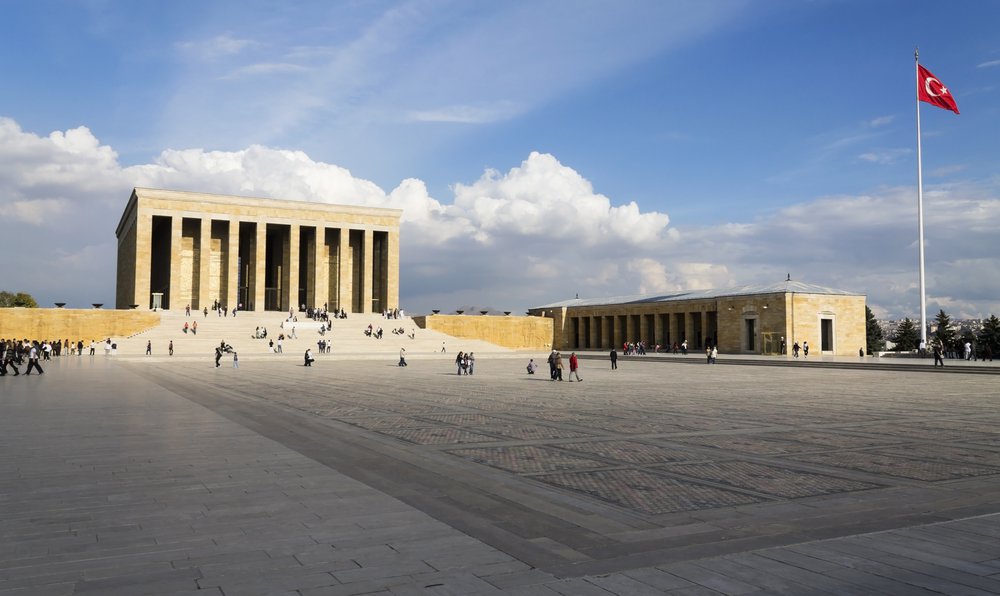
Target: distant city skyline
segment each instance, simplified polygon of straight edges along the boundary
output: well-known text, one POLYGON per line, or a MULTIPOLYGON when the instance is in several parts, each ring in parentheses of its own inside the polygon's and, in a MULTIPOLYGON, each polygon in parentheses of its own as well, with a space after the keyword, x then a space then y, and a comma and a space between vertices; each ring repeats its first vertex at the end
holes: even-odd
POLYGON ((133 186, 402 208, 401 306, 412 313, 477 304, 514 312, 563 299, 727 287, 792 279, 864 293, 877 317, 919 319, 916 231, 915 45, 924 64, 951 90, 962 115, 922 105, 928 318, 942 308, 957 319, 1000 315, 1000 260, 995 251, 1000 220, 1000 44, 995 33, 1000 3, 979 0, 949 6, 923 0, 752 2, 748 0, 470 3, 444 0, 271 3, 253 1, 167 4, 48 1, 4 5, 9 32, 0 42, 0 238, 17 253, 4 264, 0 290, 29 292, 44 306, 114 304, 115 227, 133 186))

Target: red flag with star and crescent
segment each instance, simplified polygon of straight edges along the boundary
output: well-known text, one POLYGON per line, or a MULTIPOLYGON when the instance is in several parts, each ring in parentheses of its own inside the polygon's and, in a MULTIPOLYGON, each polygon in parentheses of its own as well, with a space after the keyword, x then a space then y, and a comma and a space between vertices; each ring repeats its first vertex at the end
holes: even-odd
POLYGON ((953 96, 948 88, 936 77, 932 73, 922 66, 918 65, 918 99, 936 106, 940 108, 952 111, 959 115, 959 110, 953 96))

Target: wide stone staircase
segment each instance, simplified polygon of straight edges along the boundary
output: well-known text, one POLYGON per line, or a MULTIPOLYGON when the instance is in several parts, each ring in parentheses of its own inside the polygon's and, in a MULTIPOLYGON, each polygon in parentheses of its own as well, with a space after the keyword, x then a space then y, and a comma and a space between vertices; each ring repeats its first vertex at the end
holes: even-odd
MULTIPOLYGON (((239 353, 241 359, 267 357, 300 359, 307 348, 311 348, 314 355, 319 356, 318 341, 325 340, 330 346, 329 355, 343 359, 397 359, 401 348, 406 348, 407 358, 453 358, 458 351, 470 351, 483 354, 513 353, 508 349, 484 341, 457 338, 436 331, 419 329, 411 318, 387 319, 378 314, 351 314, 345 319, 333 319, 333 329, 320 333, 323 323, 299 316, 297 321, 289 321, 287 313, 269 312, 241 312, 236 316, 220 317, 212 311, 207 317, 196 311, 189 317, 182 311, 161 311, 161 325, 126 337, 110 338, 118 346, 113 356, 117 358, 159 360, 168 356, 168 345, 172 340, 174 347, 174 359, 212 359, 216 346, 225 341, 239 353), (381 340, 364 334, 370 324, 375 332, 380 326, 383 331, 381 340), (280 334, 284 336, 281 354, 273 353, 269 343, 273 339, 275 352, 280 334), (267 330, 267 339, 257 339, 253 336, 259 327, 267 330), (152 343, 152 357, 145 356, 147 341, 152 343), (185 322, 190 327, 186 334, 183 330, 185 322), (392 329, 402 329, 403 333, 395 334, 392 329), (197 333, 192 330, 197 321, 197 333)), ((103 355, 103 345, 99 343, 97 353, 103 355)))

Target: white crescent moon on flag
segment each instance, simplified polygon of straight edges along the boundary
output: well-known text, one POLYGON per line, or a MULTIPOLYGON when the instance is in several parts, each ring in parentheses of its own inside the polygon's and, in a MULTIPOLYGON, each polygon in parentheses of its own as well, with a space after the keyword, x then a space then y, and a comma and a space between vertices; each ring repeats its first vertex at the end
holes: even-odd
POLYGON ((934 81, 944 90, 943 84, 937 79, 933 77, 928 77, 925 81, 925 90, 927 94, 933 97, 939 97, 943 94, 933 93, 931 86, 931 82, 934 81))

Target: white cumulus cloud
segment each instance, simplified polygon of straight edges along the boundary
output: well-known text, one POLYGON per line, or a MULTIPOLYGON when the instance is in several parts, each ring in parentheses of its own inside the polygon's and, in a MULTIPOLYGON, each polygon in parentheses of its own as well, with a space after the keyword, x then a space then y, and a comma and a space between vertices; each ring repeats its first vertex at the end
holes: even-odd
MULTIPOLYGON (((43 136, 22 130, 14 120, 0 117, 0 236, 12 246, 31 246, 32 258, 5 262, 3 287, 32 293, 44 304, 62 300, 73 306, 113 302, 116 251, 115 228, 133 185, 402 209, 401 306, 419 312, 479 303, 514 311, 580 295, 587 298, 772 282, 786 277, 866 293, 876 313, 917 317, 915 190, 909 187, 878 188, 864 194, 809 198, 752 221, 674 228, 666 214, 596 192, 588 178, 549 154, 535 152, 505 172, 488 168, 477 181, 454 183, 452 197, 433 198, 420 178, 406 178, 389 192, 337 165, 316 161, 303 152, 253 145, 241 150, 167 149, 149 163, 122 166, 114 149, 102 143, 84 126, 43 136)), ((1000 228, 1000 191, 997 181, 926 186, 925 195, 929 312, 942 308, 959 317, 1000 313, 1000 258, 994 254, 996 229, 1000 228)))

